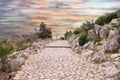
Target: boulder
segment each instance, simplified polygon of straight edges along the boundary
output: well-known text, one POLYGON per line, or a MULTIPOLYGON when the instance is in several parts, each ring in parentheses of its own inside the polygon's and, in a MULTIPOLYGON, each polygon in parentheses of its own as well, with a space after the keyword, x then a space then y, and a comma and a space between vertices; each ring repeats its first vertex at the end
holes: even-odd
POLYGON ((119 32, 118 30, 110 30, 108 38, 108 42, 109 41, 114 38, 116 40, 118 40, 119 32))
POLYGON ((107 59, 104 52, 98 52, 94 53, 94 54, 90 56, 88 60, 91 62, 97 63, 101 63, 107 60, 107 59))
POLYGON ((95 24, 94 28, 95 30, 96 35, 99 36, 99 33, 102 27, 102 26, 95 24))
POLYGON ((21 57, 22 58, 19 58, 11 60, 10 64, 11 70, 12 71, 14 71, 18 69, 25 63, 25 59, 21 57))
POLYGON ((108 28, 106 26, 102 26, 104 27, 100 30, 99 35, 100 33, 100 38, 103 39, 107 39, 109 32, 108 28))
POLYGON ((82 56, 87 58, 94 54, 94 51, 92 50, 86 49, 82 51, 81 54, 82 56))
POLYGON ((116 61, 115 60, 114 64, 119 70, 120 68, 120 62, 116 61))
POLYGON ((94 50, 96 47, 95 43, 94 42, 90 42, 89 47, 88 45, 88 49, 90 49, 94 50))
POLYGON ((25 58, 23 59, 28 59, 29 55, 28 54, 24 52, 25 53, 21 53, 20 56, 21 57, 25 58))
POLYGON ((116 41, 116 37, 113 38, 108 41, 107 42, 107 43, 103 45, 103 47, 104 51, 108 51, 112 52, 116 51, 119 47, 119 43, 117 39, 116 41))
POLYGON ((2 67, 2 63, 0 58, 0 70, 2 67))
POLYGON ((77 47, 73 50, 77 53, 80 52, 80 47, 77 47))
POLYGON ((93 29, 92 30, 88 30, 88 35, 95 35, 95 33, 93 29))
POLYGON ((111 55, 111 59, 115 60, 116 58, 120 57, 120 54, 118 53, 113 54, 111 55))
POLYGON ((118 20, 120 19, 118 18, 114 19, 112 19, 110 23, 113 24, 118 24, 120 22, 118 20))
POLYGON ((82 46, 84 47, 82 48, 87 49, 91 43, 90 41, 82 46))
POLYGON ((110 77, 117 76, 115 75, 119 73, 119 69, 117 69, 113 63, 109 62, 104 62, 106 63, 102 63, 99 67, 99 70, 103 72, 107 77, 110 77))
POLYGON ((16 51, 15 53, 13 53, 9 55, 8 54, 8 58, 16 59, 18 55, 16 51))

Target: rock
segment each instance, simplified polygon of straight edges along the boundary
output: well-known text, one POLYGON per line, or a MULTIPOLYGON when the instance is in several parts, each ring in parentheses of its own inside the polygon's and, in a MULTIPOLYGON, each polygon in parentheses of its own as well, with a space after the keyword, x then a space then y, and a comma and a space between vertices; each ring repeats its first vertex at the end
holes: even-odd
POLYGON ((115 63, 114 61, 115 66, 119 69, 120 69, 120 62, 116 61, 115 63))
POLYGON ((11 60, 10 64, 11 70, 12 71, 14 71, 18 69, 25 63, 25 59, 21 57, 22 58, 19 58, 11 60))
POLYGON ((112 54, 111 57, 111 59, 115 60, 113 59, 120 57, 120 54, 118 53, 114 54, 112 54))
POLYGON ((107 59, 104 52, 98 52, 94 53, 94 54, 90 56, 88 60, 91 62, 97 63, 101 63, 107 60, 107 59))
POLYGON ((44 44, 40 43, 33 43, 32 46, 33 49, 38 48, 36 49, 41 49, 41 46, 44 44))
POLYGON ((113 63, 110 62, 106 62, 104 63, 99 66, 99 69, 108 77, 112 77, 115 76, 118 72, 119 74, 119 69, 117 69, 113 63))
POLYGON ((102 27, 102 26, 95 24, 94 28, 95 30, 96 35, 99 36, 99 33, 102 27))
POLYGON ((75 47, 79 47, 79 36, 78 35, 74 35, 74 36, 68 38, 68 40, 74 50, 75 47))
POLYGON ((91 43, 90 41, 82 46, 84 47, 82 48, 87 49, 91 43))
POLYGON ((89 30, 88 33, 88 35, 95 35, 95 34, 94 30, 89 30))
POLYGON ((118 40, 119 32, 118 30, 110 30, 108 38, 108 42, 109 41, 114 38, 114 39, 118 40))
POLYGON ((17 52, 11 54, 7 57, 9 58, 16 59, 18 55, 17 52))
POLYGON ((118 18, 114 19, 112 19, 110 23, 113 24, 118 24, 120 22, 118 20, 120 19, 118 18))
POLYGON ((92 50, 86 49, 82 51, 81 54, 82 56, 87 58, 94 54, 94 51, 92 50))
POLYGON ((0 70, 2 66, 1 58, 0 61, 0 70))
POLYGON ((77 47, 73 50, 77 53, 80 52, 80 47, 77 47))
POLYGON ((117 39, 116 41, 116 37, 111 39, 110 39, 107 43, 103 45, 103 47, 104 51, 108 51, 112 52, 116 51, 119 47, 119 43, 117 39))
POLYGON ((10 80, 14 77, 15 77, 15 74, 17 73, 13 72, 11 74, 10 72, 7 76, 7 79, 10 80))
POLYGON ((95 42, 90 42, 89 47, 88 45, 88 49, 93 49, 94 50, 96 46, 94 43, 95 42))
POLYGON ((100 38, 103 39, 107 39, 109 32, 108 28, 106 26, 102 26, 104 27, 100 30, 99 35, 100 33, 100 38))
POLYGON ((29 55, 28 54, 24 52, 25 53, 21 53, 20 56, 21 57, 25 58, 23 59, 28 59, 29 55))

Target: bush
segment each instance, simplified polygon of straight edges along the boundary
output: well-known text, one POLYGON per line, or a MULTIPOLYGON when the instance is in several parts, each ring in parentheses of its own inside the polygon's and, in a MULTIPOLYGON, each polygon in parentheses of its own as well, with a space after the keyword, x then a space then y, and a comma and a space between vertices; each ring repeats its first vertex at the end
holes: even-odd
POLYGON ((87 34, 83 32, 83 33, 80 34, 79 41, 79 45, 82 46, 86 43, 88 42, 87 35, 87 34))
POLYGON ((88 32, 87 31, 92 29, 94 26, 95 25, 93 20, 89 21, 86 21, 86 22, 82 24, 81 29, 82 27, 82 31, 88 32))
POLYGON ((28 38, 27 39, 25 38, 21 40, 15 42, 17 47, 17 51, 23 50, 31 46, 33 42, 33 40, 28 38))
POLYGON ((101 41, 100 37, 96 36, 97 35, 94 35, 90 36, 89 40, 95 42, 93 43, 100 42, 101 41))
POLYGON ((43 38, 41 39, 48 38, 52 38, 52 32, 50 28, 46 28, 46 24, 43 23, 43 21, 40 25, 39 33, 38 34, 39 38, 43 38))
POLYGON ((117 29, 120 33, 120 20, 118 24, 113 24, 108 28, 111 30, 117 29))
POLYGON ((7 61, 7 55, 12 53, 16 51, 17 49, 16 45, 12 42, 5 41, 1 41, 3 42, 0 42, 0 56, 2 64, 2 71, 5 71, 5 65, 7 61))
POLYGON ((80 28, 76 28, 73 33, 76 35, 81 33, 80 32, 83 30, 80 28))
POLYGON ((66 39, 72 36, 73 35, 72 31, 68 31, 70 32, 66 31, 65 35, 64 33, 64 38, 66 39))
POLYGON ((112 13, 108 13, 98 18, 95 22, 95 23, 103 26, 104 25, 110 23, 111 20, 115 18, 119 18, 120 16, 120 10, 117 11, 112 13))

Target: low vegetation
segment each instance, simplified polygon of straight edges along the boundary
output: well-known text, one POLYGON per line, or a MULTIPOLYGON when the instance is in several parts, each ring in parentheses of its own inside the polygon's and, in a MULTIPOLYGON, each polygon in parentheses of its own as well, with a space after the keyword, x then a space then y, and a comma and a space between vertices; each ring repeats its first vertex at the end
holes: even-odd
POLYGON ((86 43, 88 42, 87 34, 83 32, 83 33, 80 34, 79 39, 79 45, 82 46, 86 43))
POLYGON ((96 24, 100 25, 104 25, 110 23, 111 20, 115 18, 119 18, 120 16, 120 10, 118 10, 118 11, 110 13, 108 13, 98 18, 95 22, 96 24))
POLYGON ((32 36, 34 35, 22 35, 20 38, 17 36, 16 40, 14 39, 10 41, 4 40, 6 41, 1 41, 0 44, 0 61, 2 65, 2 67, 0 67, 0 69, 2 72, 6 72, 9 67, 9 65, 7 65, 7 57, 8 55, 13 53, 14 52, 22 50, 24 50, 32 45, 32 43, 36 41, 40 38, 44 39, 47 38, 52 38, 52 33, 51 29, 45 27, 47 26, 42 22, 40 25, 40 29, 38 34, 37 32, 36 35, 32 36), (37 36, 39 37, 36 37, 37 36))
POLYGON ((12 53, 16 51, 17 51, 17 47, 13 42, 7 41, 3 41, 1 42, 0 43, 0 57, 2 65, 2 66, 1 70, 3 71, 7 71, 6 70, 7 65, 6 67, 7 60, 7 55, 12 53))
MULTIPOLYGON (((101 40, 101 38, 95 34, 96 35, 93 35, 89 36, 89 39, 87 35, 88 35, 88 30, 92 30, 92 28, 94 32, 95 31, 93 27, 94 27, 95 24, 101 25, 102 26, 106 24, 110 23, 111 20, 116 18, 120 18, 120 10, 117 11, 112 13, 108 13, 100 17, 95 21, 91 20, 93 21, 87 21, 83 23, 80 27, 81 28, 77 28, 73 31, 74 35, 79 35, 79 45, 81 46, 88 42, 89 41, 94 41, 92 42, 97 43, 98 41, 98 44, 101 40)), ((116 29, 120 31, 120 21, 119 24, 111 24, 113 25, 109 28, 112 29, 116 29)))

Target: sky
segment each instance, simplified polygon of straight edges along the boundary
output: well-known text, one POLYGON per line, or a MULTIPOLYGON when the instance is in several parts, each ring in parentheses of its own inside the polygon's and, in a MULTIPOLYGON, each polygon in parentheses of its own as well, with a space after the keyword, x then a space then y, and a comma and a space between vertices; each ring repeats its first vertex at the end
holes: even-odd
POLYGON ((39 29, 39 26, 41 22, 45 22, 46 25, 52 29, 54 37, 55 36, 62 36, 66 30, 74 30, 75 28, 80 26, 83 22, 87 20, 96 19, 100 16, 106 14, 104 13, 108 13, 116 11, 118 9, 120 9, 120 0, 0 0, 0 39, 8 38, 12 36, 13 35, 23 34, 27 34, 33 32, 35 32, 35 29, 39 29))

